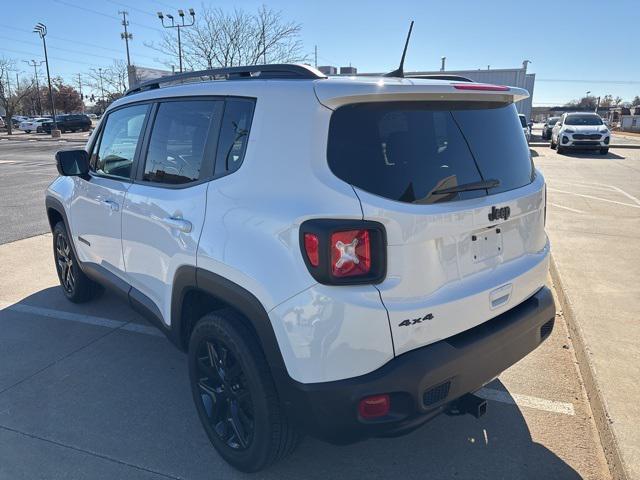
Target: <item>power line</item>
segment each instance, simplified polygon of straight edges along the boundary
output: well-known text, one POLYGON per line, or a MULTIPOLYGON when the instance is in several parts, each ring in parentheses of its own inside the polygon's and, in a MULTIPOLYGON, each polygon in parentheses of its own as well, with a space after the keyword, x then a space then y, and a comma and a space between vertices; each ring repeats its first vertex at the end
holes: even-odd
MULTIPOLYGON (((108 14, 92 9, 82 6, 71 3, 64 0, 53 0, 54 2, 74 8, 78 9, 108 18, 118 20, 120 20, 119 17, 108 14)), ((163 31, 157 28, 148 26, 142 24, 136 23, 131 22, 131 24, 139 27, 148 29, 163 33, 163 31)))
MULTIPOLYGON (((120 49, 110 48, 87 42, 83 39, 81 44, 88 47, 97 48, 106 51, 118 53, 122 53, 120 49)), ((71 39, 54 35, 48 35, 50 38, 70 43, 78 44, 78 40, 71 39)), ((0 27, 31 34, 32 32, 29 30, 19 28, 4 24, 0 24, 0 27)), ((149 55, 138 54, 135 56, 146 58, 155 61, 157 58, 149 55)), ((93 52, 88 55, 96 56, 93 52)), ((23 42, 21 39, 20 43, 30 43, 28 42, 23 42)), ((10 38, 10 40, 15 40, 15 38, 10 38)), ((56 47, 57 50, 62 48, 56 47)))
MULTIPOLYGON (((111 60, 119 60, 114 57, 110 57, 93 53, 78 51, 80 50, 69 49, 61 47, 55 47, 55 50, 64 51, 77 54, 108 59, 111 60)), ((39 46, 37 43, 33 42, 26 41, 22 41, 19 43, 27 45, 39 46)), ((9 37, 0 36, 0 39, 15 40, 9 37)))

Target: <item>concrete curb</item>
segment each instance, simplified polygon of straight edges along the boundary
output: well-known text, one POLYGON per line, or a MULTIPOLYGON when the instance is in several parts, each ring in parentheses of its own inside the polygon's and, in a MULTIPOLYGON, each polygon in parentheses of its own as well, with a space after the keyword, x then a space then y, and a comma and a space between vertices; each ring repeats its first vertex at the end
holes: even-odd
POLYGON ((597 429, 611 475, 614 480, 629 480, 630 476, 620 453, 617 440, 611 428, 611 421, 608 415, 605 401, 601 393, 596 377, 596 373, 590 360, 591 354, 588 347, 585 343, 581 328, 576 320, 571 301, 564 288, 563 282, 555 258, 551 254, 550 273, 555 286, 557 294, 575 349, 576 356, 597 429))
MULTIPOLYGON (((608 147, 611 149, 640 149, 640 143, 636 144, 612 144, 608 147)), ((530 144, 529 142, 529 147, 549 147, 549 143, 537 142, 531 142, 530 144)))
POLYGON ((9 141, 26 142, 36 142, 49 141, 60 142, 83 143, 87 143, 89 136, 85 139, 69 138, 53 138, 49 137, 39 138, 19 138, 4 136, 0 137, 0 141, 5 140, 9 141))

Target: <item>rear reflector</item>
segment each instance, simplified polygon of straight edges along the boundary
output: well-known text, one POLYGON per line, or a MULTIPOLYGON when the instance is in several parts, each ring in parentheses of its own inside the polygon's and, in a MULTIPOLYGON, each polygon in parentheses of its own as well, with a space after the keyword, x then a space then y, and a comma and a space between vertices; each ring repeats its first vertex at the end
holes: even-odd
POLYGON ((488 91, 508 91, 511 89, 507 86, 494 85, 486 84, 469 83, 467 84, 453 84, 454 88, 461 90, 488 91))
POLYGON ((390 398, 388 394, 381 395, 377 395, 363 398, 359 403, 358 410, 359 415, 364 419, 371 419, 386 416, 390 410, 390 398))
POLYGON ((304 245, 306 253, 310 263, 313 267, 317 267, 319 264, 319 240, 317 235, 309 233, 305 233, 304 238, 304 245))
POLYGON ((370 239, 368 230, 347 230, 332 233, 330 238, 331 250, 331 267, 332 275, 336 277, 344 277, 365 275, 368 274, 371 268, 371 250, 370 239))

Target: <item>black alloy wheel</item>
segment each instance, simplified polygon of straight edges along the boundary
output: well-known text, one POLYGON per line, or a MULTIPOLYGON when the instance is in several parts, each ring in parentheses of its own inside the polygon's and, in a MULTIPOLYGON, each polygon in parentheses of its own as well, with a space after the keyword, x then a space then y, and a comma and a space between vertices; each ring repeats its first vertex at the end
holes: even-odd
POLYGON ((242 367, 235 356, 223 342, 217 339, 206 339, 198 346, 196 367, 197 385, 200 393, 199 398, 200 403, 199 407, 208 420, 209 426, 222 442, 231 449, 238 451, 247 449, 252 444, 254 433, 254 413, 253 404, 242 367))

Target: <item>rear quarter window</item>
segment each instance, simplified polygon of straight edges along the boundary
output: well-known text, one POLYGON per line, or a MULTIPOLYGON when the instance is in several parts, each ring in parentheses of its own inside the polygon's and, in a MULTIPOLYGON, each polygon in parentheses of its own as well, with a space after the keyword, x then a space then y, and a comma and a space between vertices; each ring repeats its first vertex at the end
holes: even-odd
POLYGON ((330 168, 335 175, 347 182, 366 191, 401 202, 425 204, 474 198, 522 187, 533 181, 534 171, 529 151, 515 107, 511 104, 447 102, 379 102, 348 105, 334 111, 330 124, 327 155, 330 168), (447 194, 434 194, 437 190, 489 179, 499 180, 500 185, 490 190, 480 190, 447 194))

